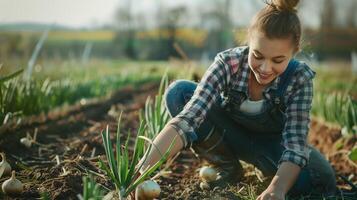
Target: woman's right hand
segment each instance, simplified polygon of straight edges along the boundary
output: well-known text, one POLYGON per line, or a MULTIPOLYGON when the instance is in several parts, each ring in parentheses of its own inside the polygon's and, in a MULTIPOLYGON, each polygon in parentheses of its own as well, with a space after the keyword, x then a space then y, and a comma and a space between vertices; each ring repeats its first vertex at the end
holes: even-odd
POLYGON ((168 159, 174 156, 175 155, 183 148, 184 144, 178 132, 170 125, 166 125, 162 131, 157 135, 153 142, 155 146, 154 148, 151 148, 150 152, 147 154, 148 156, 144 163, 143 163, 141 168, 145 170, 148 166, 152 166, 156 164, 162 157, 162 156, 169 148, 173 140, 175 140, 175 142, 172 147, 168 157, 168 159))
MULTIPOLYGON (((169 158, 175 155, 183 148, 183 144, 184 144, 178 132, 170 125, 166 125, 162 131, 156 137, 153 142, 156 147, 157 148, 151 148, 150 152, 146 155, 149 155, 143 164, 141 159, 141 162, 140 160, 137 166, 141 165, 141 169, 145 169, 149 166, 152 166, 161 159, 162 155, 166 152, 173 140, 175 139, 175 142, 168 157, 169 158)), ((135 192, 139 188, 137 188, 129 194, 132 200, 138 200, 135 196, 135 192)), ((137 178, 139 178, 141 174, 140 172, 135 175, 133 183, 137 178)))

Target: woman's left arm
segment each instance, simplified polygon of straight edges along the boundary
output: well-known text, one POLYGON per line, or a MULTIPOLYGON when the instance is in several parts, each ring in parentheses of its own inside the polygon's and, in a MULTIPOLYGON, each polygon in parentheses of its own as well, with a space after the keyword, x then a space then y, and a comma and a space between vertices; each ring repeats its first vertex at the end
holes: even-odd
POLYGON ((281 200, 285 199, 286 194, 293 185, 295 182, 300 172, 301 168, 297 165, 288 161, 281 163, 281 164, 276 174, 273 178, 270 184, 266 190, 256 199, 259 200, 281 200))
POLYGON ((258 198, 258 200, 276 200, 285 199, 285 196, 294 184, 301 170, 308 162, 310 151, 307 144, 307 135, 309 130, 311 103, 312 105, 313 89, 313 83, 312 79, 314 76, 314 72, 306 70, 296 78, 292 92, 288 102, 286 112, 285 110, 286 117, 286 121, 282 136, 282 144, 285 149, 279 162, 279 166, 276 174, 273 178, 269 186, 258 198))

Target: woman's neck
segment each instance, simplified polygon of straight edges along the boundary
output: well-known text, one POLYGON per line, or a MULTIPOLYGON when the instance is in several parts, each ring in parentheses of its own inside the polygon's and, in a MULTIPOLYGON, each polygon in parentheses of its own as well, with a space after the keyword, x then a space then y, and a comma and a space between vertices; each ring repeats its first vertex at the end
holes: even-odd
POLYGON ((263 91, 267 86, 259 84, 256 79, 255 75, 251 72, 249 78, 248 83, 248 87, 249 99, 255 101, 257 101, 263 99, 263 91))

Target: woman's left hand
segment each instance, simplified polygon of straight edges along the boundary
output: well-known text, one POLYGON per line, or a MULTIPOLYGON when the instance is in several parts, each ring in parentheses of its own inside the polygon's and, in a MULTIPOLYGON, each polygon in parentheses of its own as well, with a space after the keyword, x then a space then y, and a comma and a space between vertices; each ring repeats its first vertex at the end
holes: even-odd
POLYGON ((285 200, 285 195, 283 191, 283 190, 280 189, 270 185, 265 191, 258 196, 257 200, 285 200))

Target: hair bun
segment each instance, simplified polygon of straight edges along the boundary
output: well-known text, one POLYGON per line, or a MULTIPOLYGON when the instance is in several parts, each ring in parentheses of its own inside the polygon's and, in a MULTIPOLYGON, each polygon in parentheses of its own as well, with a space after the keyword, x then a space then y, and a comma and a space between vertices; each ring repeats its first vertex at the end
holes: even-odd
POLYGON ((277 9, 277 10, 282 11, 294 12, 295 13, 297 12, 297 8, 296 8, 299 2, 299 0, 271 0, 269 4, 277 9))

